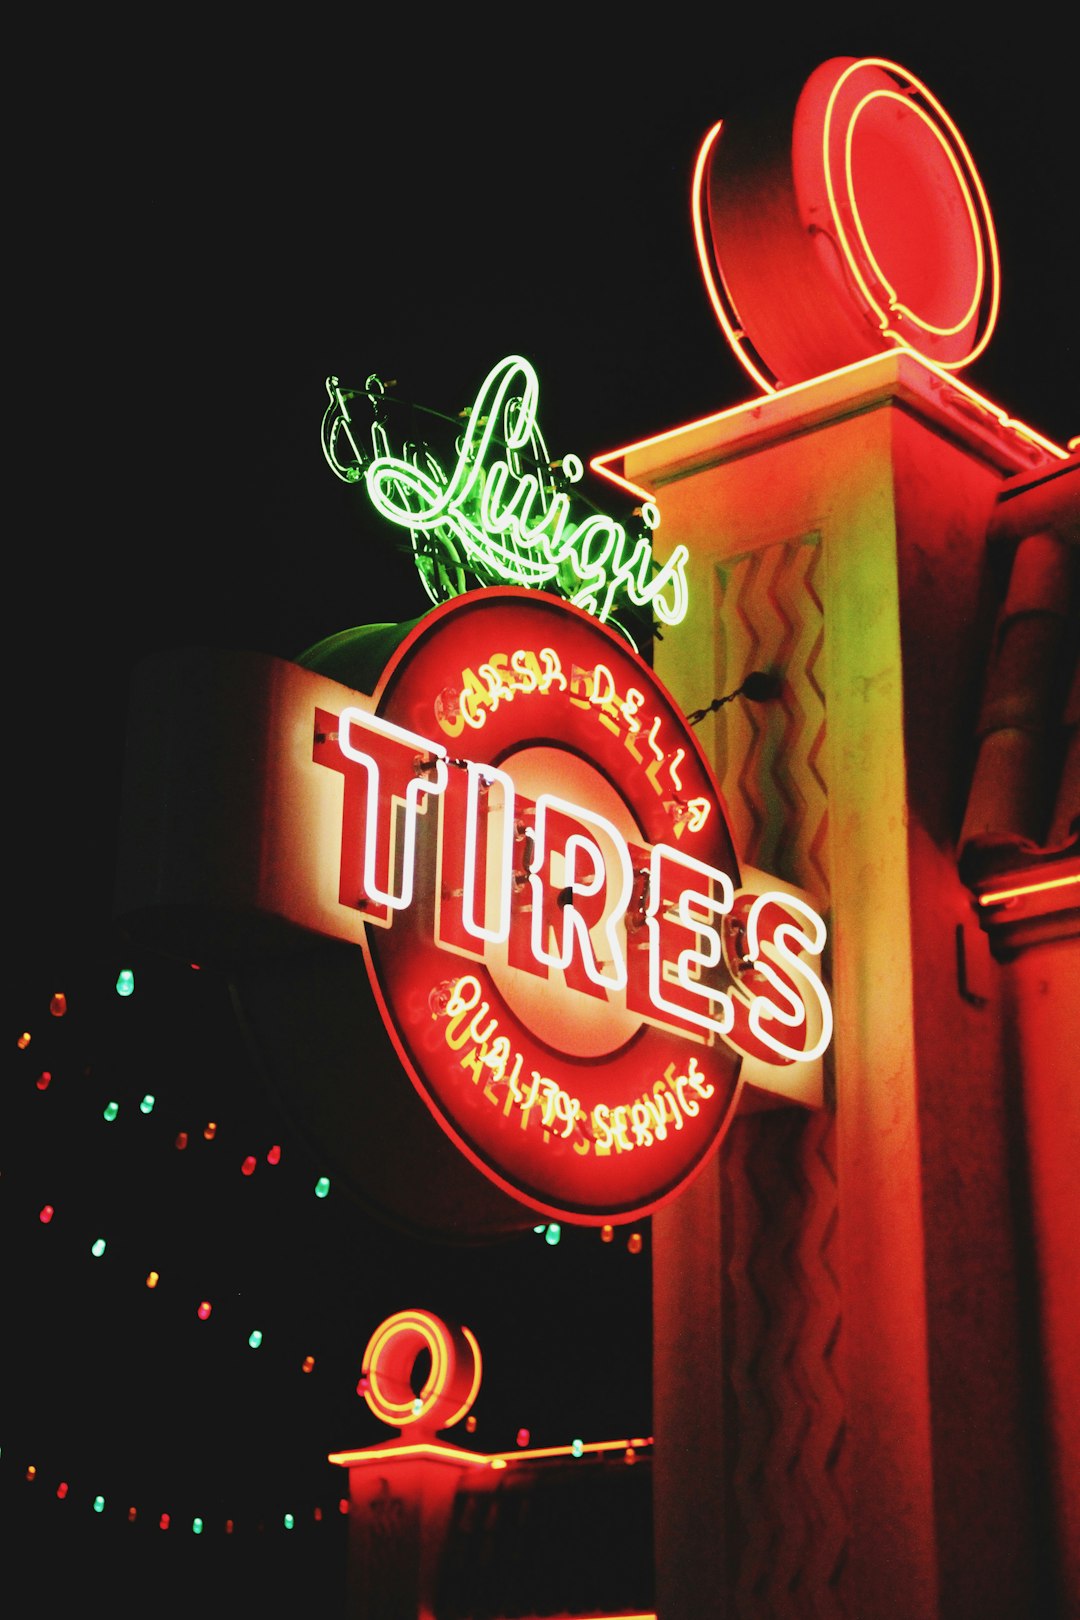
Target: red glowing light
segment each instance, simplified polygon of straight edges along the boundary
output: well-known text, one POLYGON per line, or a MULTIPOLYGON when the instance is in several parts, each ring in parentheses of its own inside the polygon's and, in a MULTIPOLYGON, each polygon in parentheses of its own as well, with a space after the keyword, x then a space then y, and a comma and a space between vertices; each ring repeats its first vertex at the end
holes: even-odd
POLYGON ((39 1219, 42 1224, 46 1224, 50 1223, 55 1213, 54 1206, 47 1204, 39 1211, 39 1219))
POLYGON ((242 1174, 246 1177, 251 1176, 255 1170, 257 1161, 253 1155, 249 1155, 244 1158, 241 1166, 242 1174))
POLYGON ((51 1072, 46 1070, 41 1073, 36 1082, 36 1088, 42 1091, 47 1090, 52 1078, 51 1072))
POLYGON ((276 1165, 280 1162, 282 1151, 280 1145, 274 1145, 268 1150, 267 1157, 267 1162, 272 1165, 276 1165))
POLYGON ((387 1424, 403 1429, 418 1424, 418 1432, 427 1433, 453 1426, 472 1406, 481 1380, 482 1360, 476 1339, 467 1327, 447 1324, 426 1310, 412 1309, 398 1312, 383 1321, 373 1334, 364 1353, 362 1376, 358 1389, 374 1414, 387 1424), (426 1349, 431 1364, 419 1393, 414 1392, 412 1378, 419 1357, 426 1349))
POLYGON ((691 208, 695 245, 709 299, 730 347, 764 393, 892 347, 911 350, 951 372, 970 364, 984 349, 996 324, 1000 294, 999 254, 988 201, 968 147, 948 114, 923 83, 894 62, 881 58, 836 58, 824 63, 806 80, 788 126, 753 133, 718 121, 702 140, 691 184, 691 208))
POLYGON ((198 1307, 197 1314, 199 1319, 203 1321, 207 1320, 210 1316, 212 1311, 212 1306, 210 1302, 206 1301, 202 1301, 198 1307))
POLYGON ((526 1428, 520 1428, 517 1433, 517 1442, 519 1447, 527 1447, 530 1439, 530 1431, 526 1428))

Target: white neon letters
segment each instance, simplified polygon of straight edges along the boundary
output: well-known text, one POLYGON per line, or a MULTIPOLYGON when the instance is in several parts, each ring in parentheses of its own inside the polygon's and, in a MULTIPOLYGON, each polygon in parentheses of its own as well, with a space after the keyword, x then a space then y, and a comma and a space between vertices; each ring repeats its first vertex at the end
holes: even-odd
POLYGON ((339 746, 344 756, 365 767, 368 776, 363 869, 364 894, 392 910, 403 910, 412 903, 416 844, 416 821, 420 795, 441 794, 447 786, 447 749, 356 707, 343 708, 339 723, 339 746), (401 842, 402 864, 399 893, 393 893, 398 840, 390 823, 394 813, 394 792, 382 793, 379 757, 355 745, 350 738, 353 726, 402 745, 413 754, 403 762, 409 775, 405 786, 404 827, 401 842), (417 771, 418 762, 435 766, 434 781, 417 771), (378 877, 382 869, 387 873, 387 885, 384 889, 378 877), (388 812, 385 820, 379 810, 384 803, 388 812))
POLYGON ((647 974, 633 970, 656 1020, 710 1038, 729 1035, 736 1021, 735 991, 755 1039, 784 1061, 811 1061, 824 1053, 832 1034, 832 1014, 826 989, 806 958, 821 956, 827 938, 823 921, 805 901, 777 889, 756 896, 745 919, 745 943, 737 970, 726 959, 722 920, 732 912, 735 896, 730 875, 664 842, 635 858, 616 824, 587 807, 544 791, 533 803, 518 794, 510 774, 493 766, 449 757, 441 744, 352 706, 340 713, 338 739, 341 756, 363 770, 355 834, 362 846, 360 905, 378 922, 377 907, 399 913, 414 903, 419 816, 431 796, 441 801, 439 848, 441 918, 434 923, 439 947, 476 956, 512 938, 515 898, 527 922, 526 950, 540 974, 553 967, 600 995, 630 994, 627 955, 629 936, 643 921, 647 974), (635 921, 626 927, 636 883, 646 879, 647 890, 638 892, 635 921), (717 975, 726 969, 731 988, 719 988, 717 975))
POLYGON ((750 1027, 759 1040, 783 1057, 808 1060, 818 1057, 827 1049, 832 1033, 831 1005, 820 980, 790 947, 793 943, 801 950, 819 956, 825 945, 825 929, 821 918, 798 897, 770 891, 757 897, 747 919, 746 947, 758 973, 766 979, 779 998, 779 1003, 761 995, 755 997, 749 1012, 750 1027), (808 1049, 797 1048, 779 1039, 767 1026, 766 1020, 793 1030, 801 1029, 806 1023, 806 1008, 799 994, 784 982, 767 957, 774 952, 797 982, 802 981, 819 1009, 821 1029, 818 1039, 808 1049), (774 902, 806 919, 808 931, 789 920, 782 921, 773 929, 770 944, 761 938, 761 919, 766 907, 774 902))
POLYGON ((723 948, 720 934, 700 914, 723 916, 732 909, 734 894, 730 876, 663 844, 655 845, 650 856, 650 896, 648 908, 650 995, 653 1004, 714 1032, 725 1035, 735 1022, 731 995, 701 982, 701 970, 716 968, 722 960, 723 948), (683 993, 679 999, 665 993, 663 970, 668 961, 664 947, 667 937, 677 926, 693 936, 696 946, 679 952, 673 979, 683 993), (673 906, 667 903, 673 866, 698 880, 677 890, 673 906))
POLYGON ((532 949, 537 960, 562 969, 569 965, 576 941, 586 973, 595 985, 614 990, 624 989, 627 977, 624 953, 615 930, 626 914, 633 883, 633 874, 628 847, 615 826, 604 817, 545 792, 537 800, 529 872, 533 894, 532 949), (541 875, 553 850, 552 827, 564 826, 567 819, 605 834, 614 847, 617 877, 611 888, 617 890, 613 907, 609 903, 608 862, 596 837, 576 831, 564 832, 561 842, 565 871, 560 903, 562 917, 561 938, 557 950, 549 950, 545 941, 549 931, 544 916, 545 885, 541 875), (599 962, 593 948, 587 915, 581 908, 581 899, 600 901, 607 920, 601 923, 605 955, 599 962), (592 871, 582 877, 580 858, 587 858, 592 871))

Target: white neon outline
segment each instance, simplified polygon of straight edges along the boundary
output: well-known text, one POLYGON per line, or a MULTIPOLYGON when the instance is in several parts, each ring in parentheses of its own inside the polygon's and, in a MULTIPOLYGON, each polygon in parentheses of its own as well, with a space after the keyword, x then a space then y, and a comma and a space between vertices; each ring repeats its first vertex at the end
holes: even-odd
POLYGON ((746 926, 746 952, 752 966, 779 995, 784 1006, 780 1008, 766 997, 756 994, 750 1004, 749 1021, 751 1030, 760 1041, 783 1056, 797 1062, 810 1062, 821 1056, 830 1043, 833 1027, 831 1003, 822 981, 789 947, 789 942, 797 943, 800 953, 821 954, 827 938, 824 922, 814 909, 794 895, 780 891, 766 891, 756 897, 748 916, 746 926), (793 973, 809 984, 819 1005, 822 1027, 818 1040, 810 1048, 795 1048, 779 1040, 764 1028, 765 1017, 797 1030, 807 1023, 806 1003, 785 985, 769 962, 762 955, 758 932, 760 914, 770 902, 800 914, 812 925, 813 933, 809 936, 787 919, 773 930, 769 941, 793 973))
POLYGON ((475 938, 497 944, 504 942, 509 937, 510 927, 516 790, 512 778, 500 769, 467 760, 468 790, 463 878, 462 925, 475 938), (504 792, 502 851, 499 863, 500 880, 498 902, 498 919, 495 929, 475 920, 475 883, 480 793, 497 783, 501 784, 504 792))
POLYGON ((718 1034, 726 1034, 734 1025, 734 1006, 729 991, 716 991, 690 977, 690 967, 713 968, 723 960, 723 946, 720 933, 707 922, 692 914, 692 905, 721 917, 730 911, 735 900, 732 879, 727 874, 662 842, 654 846, 650 855, 650 894, 646 917, 649 942, 649 995, 654 1006, 718 1034), (667 921, 674 921, 708 942, 707 950, 686 950, 680 953, 676 968, 676 981, 691 995, 720 1006, 719 1016, 700 1013, 665 997, 662 992, 662 959, 658 916, 662 902, 662 865, 666 860, 719 887, 721 899, 717 901, 709 891, 684 887, 680 892, 674 913, 668 908, 665 913, 667 921))
MULTIPOLYGON (((363 880, 365 895, 392 910, 405 910, 412 902, 415 861, 416 823, 419 794, 442 794, 448 782, 447 749, 442 745, 353 706, 342 709, 339 719, 339 747, 345 757, 364 766, 368 776, 368 795, 365 819, 364 873, 363 880), (380 776, 377 760, 352 745, 349 732, 354 723, 360 728, 399 741, 420 753, 434 756, 437 764, 436 781, 420 776, 413 777, 406 791, 401 896, 381 890, 375 879, 375 868, 380 776)), ((396 863, 397 839, 392 837, 389 868, 391 880, 396 863)))
MULTIPOLYGON (((615 932, 625 915, 633 886, 633 869, 626 841, 616 827, 604 816, 545 792, 537 798, 529 872, 533 903, 531 945, 534 957, 545 965, 566 969, 573 953, 573 938, 578 937, 582 946, 582 960, 587 976, 600 987, 613 990, 624 990, 628 978, 625 957, 615 932), (608 959, 616 966, 614 976, 597 971, 591 938, 583 918, 572 903, 563 905, 561 951, 547 952, 541 938, 546 932, 543 903, 545 885, 540 875, 547 856, 546 831, 549 809, 561 812, 574 821, 606 833, 614 845, 622 875, 622 890, 602 927, 608 959)), ((608 868, 599 844, 586 836, 575 833, 568 838, 565 849, 567 887, 586 898, 596 894, 608 881, 608 868), (588 854, 593 866, 593 880, 584 887, 577 880, 577 858, 579 851, 588 854)))

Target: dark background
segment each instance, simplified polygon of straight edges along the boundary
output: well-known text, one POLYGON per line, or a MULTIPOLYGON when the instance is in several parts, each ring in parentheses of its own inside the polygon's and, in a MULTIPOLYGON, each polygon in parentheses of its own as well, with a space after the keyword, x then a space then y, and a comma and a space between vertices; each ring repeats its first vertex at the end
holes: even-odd
POLYGON ((968 381, 1059 444, 1080 431, 1076 389, 1076 115, 1065 41, 975 36, 953 50, 929 24, 840 31, 806 25, 778 46, 779 21, 739 33, 663 8, 641 36, 585 44, 583 18, 527 13, 453 27, 335 14, 318 45, 262 18, 227 38, 181 18, 147 36, 86 22, 14 54, 21 101, 8 188, 10 408, 8 567, 8 864, 13 890, 3 1139, 5 1354, 0 1446, 10 1567, 26 1569, 51 1614, 88 1584, 107 1583, 116 1613, 161 1612, 166 1593, 198 1591, 209 1613, 251 1596, 339 1611, 344 1542, 332 1508, 346 1481, 325 1453, 381 1437, 354 1389, 365 1340, 389 1310, 420 1303, 467 1321, 486 1352, 475 1445, 508 1448, 524 1425, 535 1445, 649 1432, 649 1227, 632 1255, 629 1231, 566 1230, 556 1248, 530 1232, 487 1249, 450 1249, 395 1234, 345 1197, 313 1198, 318 1157, 291 1135, 242 1046, 222 980, 133 949, 110 914, 125 711, 130 674, 143 654, 181 644, 258 649, 287 658, 351 625, 415 618, 428 605, 409 564, 324 462, 318 439, 328 373, 359 386, 373 370, 418 404, 455 413, 504 353, 525 354, 540 372, 542 424, 552 451, 588 456, 748 398, 749 382, 727 350, 701 285, 689 226, 689 179, 700 138, 747 88, 840 54, 889 56, 925 80, 967 137, 999 224, 1004 297, 997 335, 968 381), (136 995, 121 1001, 113 987, 120 967, 136 968, 136 995), (165 1510, 178 1528, 170 1538, 148 1529, 165 1510), (197 1545, 185 1527, 198 1512, 209 1528, 197 1545), (278 1528, 287 1507, 302 1521, 290 1539, 278 1528))

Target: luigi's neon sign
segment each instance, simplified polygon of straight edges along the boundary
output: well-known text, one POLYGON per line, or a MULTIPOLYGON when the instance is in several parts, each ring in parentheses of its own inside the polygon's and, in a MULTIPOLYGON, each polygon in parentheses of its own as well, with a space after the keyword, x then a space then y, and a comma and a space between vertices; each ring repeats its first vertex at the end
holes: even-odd
POLYGON ((474 585, 512 585, 541 590, 562 597, 601 621, 624 628, 623 616, 645 609, 665 626, 679 624, 687 612, 686 547, 678 544, 663 565, 653 564, 652 533, 659 523, 659 509, 650 500, 641 503, 639 532, 573 498, 572 488, 584 475, 581 460, 571 454, 553 462, 538 422, 538 378, 529 361, 513 354, 499 362, 486 377, 456 439, 453 465, 445 466, 429 445, 404 442, 395 453, 388 430, 390 399, 378 377, 369 376, 363 390, 345 389, 334 376, 326 381, 330 401, 323 419, 322 448, 332 471, 346 482, 363 481, 374 511, 409 533, 418 571, 432 602, 443 603, 474 585), (374 412, 367 443, 362 443, 349 406, 362 394, 374 412))

